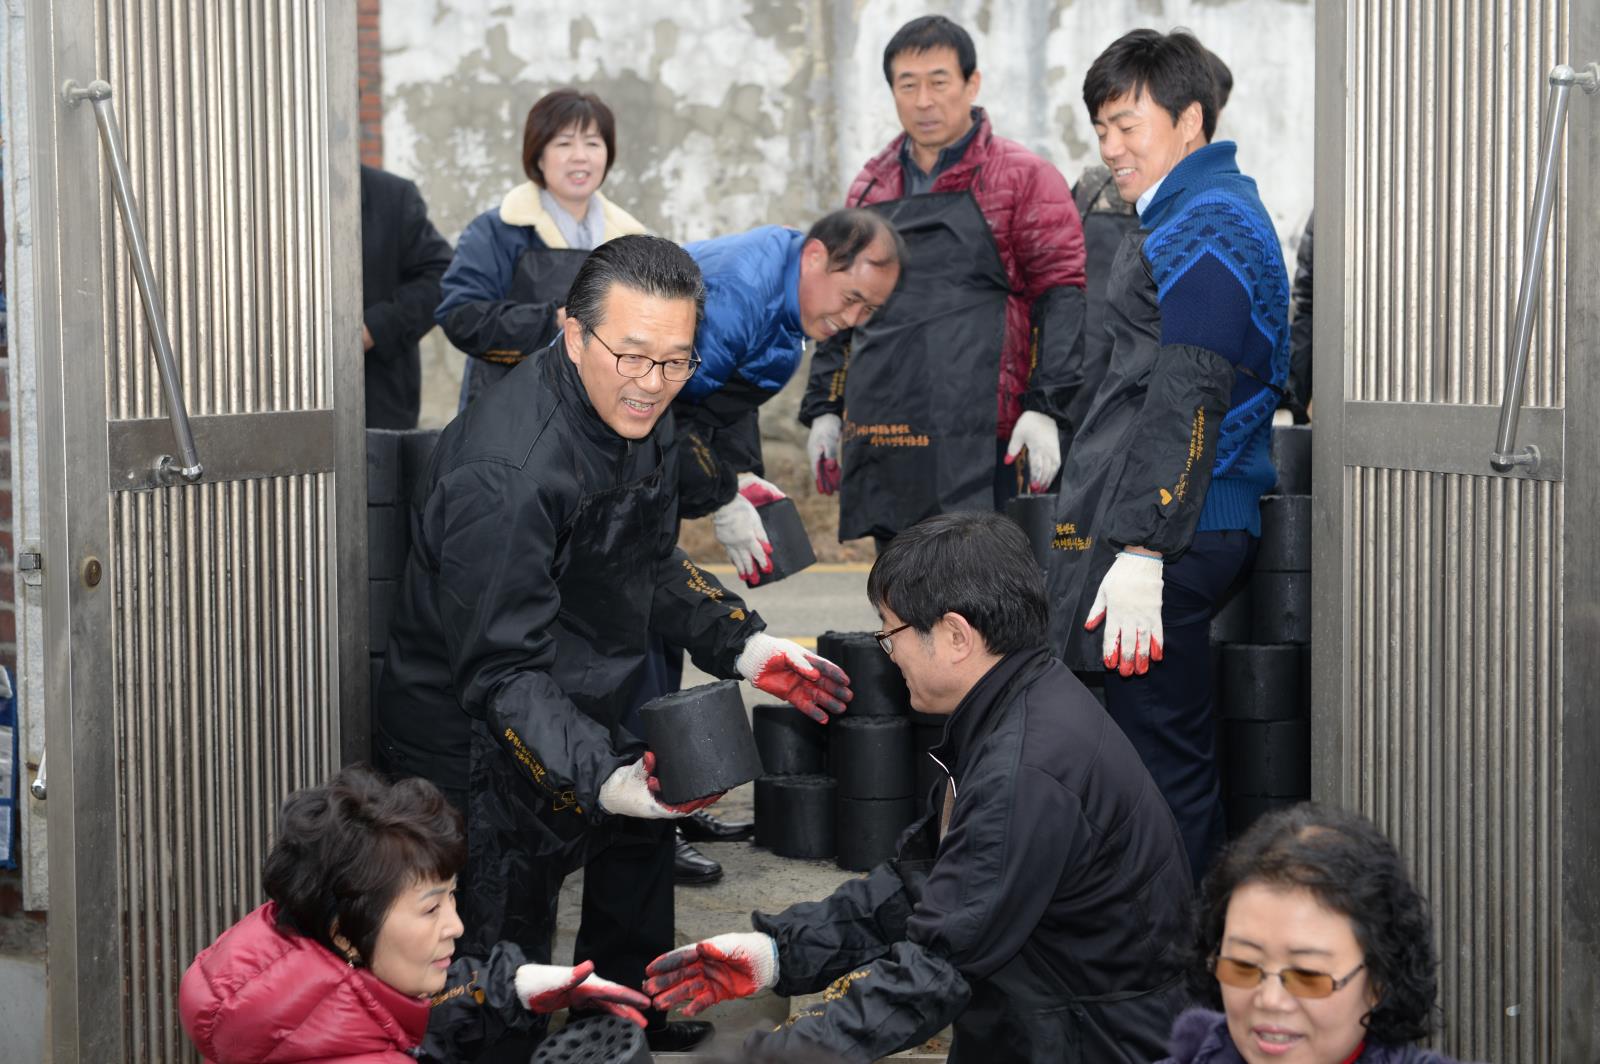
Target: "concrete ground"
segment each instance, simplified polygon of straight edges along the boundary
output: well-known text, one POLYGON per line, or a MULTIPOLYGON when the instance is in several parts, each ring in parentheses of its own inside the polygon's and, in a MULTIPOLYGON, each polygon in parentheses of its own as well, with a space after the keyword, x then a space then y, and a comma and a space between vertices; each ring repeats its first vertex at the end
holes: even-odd
MULTIPOLYGON (((676 944, 682 945, 725 932, 750 931, 749 915, 753 910, 776 911, 796 902, 824 897, 852 875, 831 862, 783 859, 748 842, 696 845, 725 868, 724 878, 707 886, 679 887, 676 894, 676 944)), ((816 635, 828 630, 869 631, 880 626, 865 597, 867 563, 819 564, 771 587, 743 589, 730 567, 707 566, 723 582, 740 589, 741 596, 764 617, 772 634, 813 646, 816 635)), ((701 1015, 718 1026, 714 1044, 684 1058, 728 1060, 748 1032, 780 1025, 802 1001, 765 994, 756 998, 722 1003, 701 1015)), ((582 873, 567 880, 562 893, 555 949, 557 959, 570 957, 579 921, 582 873)), ((753 819, 753 786, 747 785, 731 792, 711 810, 728 819, 753 819)), ((925 1052, 903 1054, 914 1059, 943 1060, 945 1043, 937 1039, 925 1052)), ((684 677, 684 687, 709 682, 711 678, 689 666, 684 677)), ((747 685, 741 686, 748 706, 771 699, 747 685)))

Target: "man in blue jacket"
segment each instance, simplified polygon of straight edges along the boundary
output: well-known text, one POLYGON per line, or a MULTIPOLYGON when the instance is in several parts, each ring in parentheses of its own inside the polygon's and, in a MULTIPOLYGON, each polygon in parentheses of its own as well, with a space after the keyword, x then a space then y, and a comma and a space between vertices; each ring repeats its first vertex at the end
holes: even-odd
POLYGON ((1260 528, 1259 499, 1276 481, 1270 454, 1270 423, 1288 378, 1287 276, 1277 235, 1252 181, 1238 170, 1232 141, 1209 142, 1215 124, 1217 88, 1209 52, 1193 36, 1142 29, 1127 33, 1098 57, 1085 76, 1084 99, 1119 194, 1139 211, 1139 230, 1123 243, 1108 275, 1105 323, 1111 350, 1106 375, 1072 444, 1062 478, 1049 571, 1052 641, 1072 668, 1115 670, 1106 677, 1106 709, 1128 735, 1175 814, 1197 882, 1224 835, 1210 691, 1209 624, 1224 593, 1252 561, 1260 528))
POLYGON ((702 366, 685 387, 674 407, 687 452, 681 466, 681 512, 686 518, 712 513, 716 536, 741 576, 755 584, 763 570, 770 571, 769 551, 755 506, 784 494, 763 478, 757 408, 783 388, 800 364, 805 338, 821 341, 863 322, 892 294, 900 275, 903 245, 892 224, 873 211, 843 210, 826 215, 805 232, 769 225, 745 233, 688 244, 685 248, 700 266, 707 286, 706 315, 696 343, 702 366))

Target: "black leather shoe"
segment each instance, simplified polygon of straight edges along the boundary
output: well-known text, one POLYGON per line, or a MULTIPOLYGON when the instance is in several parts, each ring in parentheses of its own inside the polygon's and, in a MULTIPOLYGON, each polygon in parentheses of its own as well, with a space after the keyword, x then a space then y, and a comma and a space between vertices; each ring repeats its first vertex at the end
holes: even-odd
POLYGON ((705 1021, 682 1020, 669 1022, 660 1028, 646 1030, 645 1035, 651 1053, 668 1053, 685 1052, 709 1038, 715 1031, 713 1023, 705 1021))
POLYGON ((676 841, 674 871, 674 881, 679 884, 706 884, 719 880, 723 874, 722 866, 716 861, 703 855, 685 840, 680 832, 676 841))
POLYGON ((723 820, 701 809, 681 819, 678 825, 681 836, 691 842, 731 842, 749 839, 754 835, 754 821, 723 820))

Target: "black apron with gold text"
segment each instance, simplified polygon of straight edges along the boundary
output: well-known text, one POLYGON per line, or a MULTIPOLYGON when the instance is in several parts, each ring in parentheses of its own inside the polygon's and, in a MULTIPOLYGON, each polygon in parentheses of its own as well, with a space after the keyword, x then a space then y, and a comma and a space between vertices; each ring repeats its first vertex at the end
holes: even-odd
POLYGON ((840 538, 889 537, 933 514, 960 510, 992 510, 998 390, 1009 289, 1008 277, 987 221, 969 191, 916 195, 870 207, 896 224, 910 252, 896 291, 872 319, 854 329, 845 382, 841 462, 840 538))

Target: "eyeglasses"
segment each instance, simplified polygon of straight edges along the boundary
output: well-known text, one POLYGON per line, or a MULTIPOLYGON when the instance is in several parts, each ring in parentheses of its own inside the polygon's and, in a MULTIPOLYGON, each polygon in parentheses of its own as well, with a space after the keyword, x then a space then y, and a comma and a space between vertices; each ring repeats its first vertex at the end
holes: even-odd
POLYGON ((1260 965, 1217 955, 1212 961, 1211 968, 1219 983, 1241 989, 1256 989, 1270 976, 1278 977, 1286 992, 1297 998, 1308 999, 1327 998, 1350 983, 1353 978, 1364 969, 1365 963, 1359 965, 1347 975, 1337 979, 1329 973, 1293 967, 1284 968, 1276 972, 1269 972, 1260 965))
POLYGON ((694 375, 702 361, 697 355, 687 359, 657 360, 641 354, 615 352, 597 333, 585 326, 585 331, 596 340, 616 359, 619 374, 631 378, 645 378, 656 367, 660 367, 664 381, 685 382, 694 375))
POLYGON ((891 630, 874 632, 873 636, 882 650, 887 655, 892 655, 893 650, 892 637, 896 634, 912 626, 909 622, 891 630))

